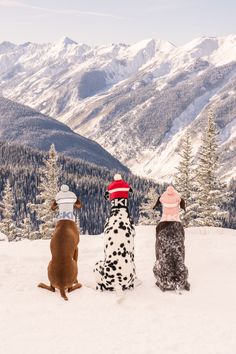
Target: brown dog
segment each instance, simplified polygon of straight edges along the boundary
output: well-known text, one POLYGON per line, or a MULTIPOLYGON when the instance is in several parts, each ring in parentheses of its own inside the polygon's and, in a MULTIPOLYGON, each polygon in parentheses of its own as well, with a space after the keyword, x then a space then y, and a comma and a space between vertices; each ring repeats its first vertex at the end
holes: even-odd
MULTIPOLYGON (((70 292, 79 288, 82 286, 77 279, 78 268, 77 267, 78 254, 79 232, 77 228, 76 223, 72 220, 59 220, 57 224, 50 243, 52 258, 48 266, 48 277, 50 282, 50 286, 43 283, 39 283, 38 287, 46 289, 55 292, 55 288, 59 289, 62 297, 66 300, 68 300, 65 291, 67 288, 69 293, 70 292)), ((81 203, 77 198, 76 204, 75 202, 74 207, 81 208, 81 203)), ((54 201, 51 208, 54 210, 57 208, 57 203, 54 201)))

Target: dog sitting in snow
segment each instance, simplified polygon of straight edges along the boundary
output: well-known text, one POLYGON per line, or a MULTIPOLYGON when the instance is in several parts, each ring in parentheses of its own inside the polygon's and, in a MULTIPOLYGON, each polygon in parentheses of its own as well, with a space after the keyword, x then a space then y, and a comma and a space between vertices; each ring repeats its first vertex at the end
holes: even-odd
POLYGON ((136 277, 135 271, 134 254, 134 241, 135 231, 133 223, 130 218, 128 208, 128 193, 132 191, 131 187, 125 182, 119 174, 114 176, 114 181, 108 187, 105 197, 111 201, 111 210, 110 215, 106 222, 104 230, 104 259, 96 263, 94 271, 97 287, 95 288, 102 290, 115 290, 119 295, 123 290, 133 288, 136 277))
POLYGON ((81 208, 81 204, 74 193, 70 192, 68 185, 62 185, 61 190, 57 195, 51 207, 53 211, 59 208, 58 221, 50 243, 52 258, 48 266, 48 277, 50 282, 50 286, 41 283, 37 286, 55 292, 55 288, 59 289, 62 297, 66 300, 68 299, 65 293, 66 289, 70 292, 83 286, 78 282, 77 277, 78 270, 77 266, 78 254, 79 232, 76 225, 73 212, 73 208, 81 208))
POLYGON ((188 270, 184 263, 185 257, 185 251, 184 240, 185 238, 184 229, 180 221, 179 215, 180 207, 185 209, 185 202, 175 190, 172 186, 169 186, 163 194, 157 201, 153 209, 154 209, 162 203, 163 211, 162 217, 156 228, 156 261, 153 270, 156 280, 156 284, 162 291, 171 290, 190 290, 190 286, 187 280, 188 276, 188 270))

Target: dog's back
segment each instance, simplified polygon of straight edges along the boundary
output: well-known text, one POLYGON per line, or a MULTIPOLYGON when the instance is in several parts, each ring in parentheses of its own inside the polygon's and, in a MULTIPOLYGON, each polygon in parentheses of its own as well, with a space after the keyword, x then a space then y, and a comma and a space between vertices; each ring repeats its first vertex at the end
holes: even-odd
POLYGON ((156 230, 156 260, 153 270, 155 276, 157 280, 156 284, 163 290, 176 290, 177 288, 189 290, 189 283, 187 282, 188 272, 187 268, 184 263, 185 256, 184 237, 184 228, 180 222, 167 221, 163 221, 158 224, 156 230))
POLYGON ((68 220, 60 220, 57 224, 56 228, 53 234, 50 245, 52 259, 48 267, 48 276, 51 283, 55 288, 69 288, 73 285, 77 278, 77 257, 76 253, 78 252, 79 234, 77 227, 74 221, 68 220))

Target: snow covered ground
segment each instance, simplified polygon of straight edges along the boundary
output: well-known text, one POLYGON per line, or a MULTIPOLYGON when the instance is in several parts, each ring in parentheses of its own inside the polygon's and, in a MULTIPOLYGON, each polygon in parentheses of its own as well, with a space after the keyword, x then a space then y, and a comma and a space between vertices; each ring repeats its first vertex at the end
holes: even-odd
MULTIPOLYGON (((186 233, 186 262, 190 275, 191 291, 179 295, 172 292, 162 293, 156 286, 152 271, 154 260, 155 227, 138 227, 136 239, 136 258, 137 274, 144 283, 133 291, 127 291, 125 300, 120 304, 116 304, 116 295, 112 293, 101 293, 85 287, 70 294, 67 303, 58 295, 36 287, 41 280, 48 283, 46 269, 50 258, 49 241, 25 241, 12 243, 0 242, 0 354, 94 354, 152 354, 234 354, 236 350, 236 230, 209 228, 188 229, 186 233)), ((83 283, 90 283, 93 279, 92 269, 95 262, 103 257, 103 240, 101 236, 82 236, 79 249, 79 280, 83 283)))

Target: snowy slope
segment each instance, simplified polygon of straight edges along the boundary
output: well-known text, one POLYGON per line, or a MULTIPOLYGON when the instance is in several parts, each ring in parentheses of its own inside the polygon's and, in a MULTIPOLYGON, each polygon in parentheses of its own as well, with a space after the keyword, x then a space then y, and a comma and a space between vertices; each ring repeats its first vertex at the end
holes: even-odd
POLYGON ((1 231, 0 234, 0 241, 7 241, 8 240, 6 235, 4 235, 1 231))
POLYGON ((235 175, 236 153, 236 93, 235 89, 236 81, 236 36, 229 36, 224 38, 199 38, 182 47, 173 50, 164 58, 156 58, 141 68, 137 74, 113 87, 107 92, 96 97, 91 98, 75 106, 72 114, 65 114, 66 121, 74 130, 78 130, 84 135, 96 140, 134 172, 143 176, 159 179, 171 180, 178 162, 178 154, 186 129, 190 129, 193 141, 193 147, 194 153, 198 150, 202 133, 205 129, 208 108, 213 109, 219 132, 219 143, 223 158, 221 162, 221 175, 228 179, 235 175), (127 144, 116 144, 122 140, 127 144))
POLYGON ((19 102, 30 106, 41 112, 56 118, 61 117, 67 112, 72 110, 79 101, 85 98, 107 89, 111 85, 116 83, 133 75, 141 67, 156 55, 163 56, 173 48, 175 47, 166 41, 152 39, 143 41, 134 45, 116 44, 95 47, 93 48, 82 43, 77 43, 66 37, 64 37, 55 42, 45 44, 27 43, 17 46, 10 44, 6 45, 4 41, 0 46, 0 87, 3 95, 19 102))
POLYGON ((97 143, 74 132, 66 125, 52 118, 42 114, 28 107, 12 101, 0 96, 0 140, 10 143, 27 145, 40 150, 48 151, 52 143, 54 143, 57 151, 67 156, 75 158, 80 158, 88 162, 110 169, 116 169, 126 171, 128 169, 124 166, 97 143))
POLYGON ((73 130, 91 139, 95 140, 134 172, 143 176, 158 179, 170 180, 178 163, 178 152, 187 127, 192 132, 194 151, 198 149, 202 132, 205 128, 205 123, 208 107, 213 110, 220 133, 219 140, 223 158, 221 162, 221 175, 228 179, 236 175, 236 90, 236 34, 223 37, 200 37, 180 47, 176 47, 167 41, 147 39, 131 45, 121 43, 101 46, 93 48, 65 37, 53 43, 42 44, 28 43, 17 45, 6 42, 0 43, 0 89, 5 96, 25 104, 68 124, 73 130))
MULTIPOLYGON (((0 352, 6 354, 66 354, 75 354, 79 352, 85 354, 157 354, 233 354, 236 346, 236 326, 235 315, 236 311, 235 292, 236 266, 235 256, 236 240, 236 230, 209 228, 188 229, 186 237, 186 262, 190 275, 191 291, 185 293, 181 296, 171 292, 163 293, 155 286, 152 271, 154 260, 155 227, 137 227, 136 244, 136 258, 137 274, 144 283, 133 291, 126 292, 126 300, 122 303, 117 305, 115 293, 101 293, 85 287, 70 294, 68 303, 61 299, 58 292, 54 294, 35 287, 41 281, 47 282, 46 268, 50 257, 48 241, 25 241, 13 243, 4 242, 0 243, 0 285, 1 289, 0 296, 0 352)), ((103 257, 103 240, 101 236, 82 236, 79 248, 79 278, 82 283, 91 282, 93 278, 92 269, 95 262, 103 257)))

